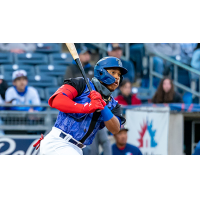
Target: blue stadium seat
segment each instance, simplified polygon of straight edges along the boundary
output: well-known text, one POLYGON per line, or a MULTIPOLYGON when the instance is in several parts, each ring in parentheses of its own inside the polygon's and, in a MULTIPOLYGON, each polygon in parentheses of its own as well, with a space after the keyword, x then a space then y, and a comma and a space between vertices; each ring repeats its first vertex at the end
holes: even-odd
POLYGON ((4 79, 7 83, 9 87, 12 86, 12 75, 9 73, 6 73, 2 74, 2 75, 4 79))
POLYGON ((24 53, 22 54, 14 54, 15 62, 15 63, 20 64, 29 64, 33 65, 42 64, 46 64, 48 63, 48 59, 47 55, 39 53, 24 53))
POLYGON ((60 76, 56 79, 58 80, 58 85, 61 85, 59 86, 63 85, 64 80, 64 76, 60 76))
POLYGON ((64 75, 66 71, 66 66, 62 65, 37 65, 36 68, 38 74, 45 73, 46 75, 55 76, 64 76, 64 75))
POLYGON ((46 101, 47 100, 48 101, 51 96, 56 92, 59 87, 49 87, 45 88, 46 101))
MULTIPOLYGON (((5 80, 8 81, 12 81, 12 76, 13 72, 11 71, 7 71, 3 73, 4 77, 5 80)), ((36 74, 30 71, 27 72, 27 77, 29 78, 30 77, 34 77, 35 75, 36 74)))
POLYGON ((6 65, 1 65, 3 73, 8 72, 13 72, 13 71, 22 69, 26 71, 28 73, 26 74, 31 74, 35 75, 35 68, 31 65, 23 65, 11 64, 13 65, 9 64, 4 64, 6 65))
POLYGON ((0 64, 9 64, 13 63, 14 59, 13 58, 13 54, 11 53, 2 53, 1 51, 0 56, 0 64))
MULTIPOLYGON (((57 80, 56 77, 45 76, 41 76, 38 75, 34 76, 28 76, 28 85, 35 87, 43 87, 43 88, 47 87, 58 86, 57 80)), ((7 73, 3 74, 4 78, 7 82, 9 86, 12 86, 12 76, 11 77, 9 73, 7 73)))
POLYGON ((56 86, 58 85, 56 77, 46 76, 42 75, 44 76, 37 75, 33 77, 31 76, 32 77, 28 77, 29 85, 33 86, 34 87, 45 87, 56 86))
POLYGON ((49 62, 52 64, 58 64, 67 65, 72 63, 73 62, 73 58, 70 53, 52 53, 54 54, 50 54, 49 57, 49 62))
POLYGON ((37 43, 37 45, 36 52, 43 53, 57 53, 61 52, 62 43, 37 43))
MULTIPOLYGON (((58 86, 57 78, 55 77, 49 76, 42 74, 42 76, 38 75, 28 74, 28 85, 35 87, 43 87, 43 88, 47 87, 58 86)), ((12 86, 12 77, 11 72, 5 72, 3 75, 5 80, 7 81, 8 85, 8 86, 12 86)))
POLYGON ((42 101, 46 100, 45 92, 43 88, 37 87, 34 88, 37 90, 41 100, 42 101))

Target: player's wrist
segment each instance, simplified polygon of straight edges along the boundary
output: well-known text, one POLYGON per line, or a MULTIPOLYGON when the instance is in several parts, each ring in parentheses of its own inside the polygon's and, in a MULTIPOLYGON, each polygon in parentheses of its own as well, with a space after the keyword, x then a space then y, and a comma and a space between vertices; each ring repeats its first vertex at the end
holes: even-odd
POLYGON ((105 106, 103 110, 102 109, 101 113, 103 117, 103 120, 106 121, 108 121, 114 116, 110 109, 106 106, 105 106))
POLYGON ((82 104, 82 112, 85 113, 89 113, 89 103, 84 103, 86 104, 82 104))

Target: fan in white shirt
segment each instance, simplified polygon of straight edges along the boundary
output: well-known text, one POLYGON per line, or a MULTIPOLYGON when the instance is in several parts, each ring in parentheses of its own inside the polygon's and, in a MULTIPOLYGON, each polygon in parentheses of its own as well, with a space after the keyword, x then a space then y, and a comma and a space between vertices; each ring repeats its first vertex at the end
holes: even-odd
MULTIPOLYGON (((7 89, 5 96, 5 100, 7 103, 11 103, 14 105, 40 105, 40 99, 38 93, 36 89, 30 86, 28 86, 27 74, 25 70, 16 70, 18 71, 14 71, 12 77, 13 82, 13 86, 7 89)), ((31 108, 29 107, 20 107, 14 106, 16 107, 11 107, 12 110, 20 110, 27 111, 40 110, 40 108, 38 107, 31 108)))

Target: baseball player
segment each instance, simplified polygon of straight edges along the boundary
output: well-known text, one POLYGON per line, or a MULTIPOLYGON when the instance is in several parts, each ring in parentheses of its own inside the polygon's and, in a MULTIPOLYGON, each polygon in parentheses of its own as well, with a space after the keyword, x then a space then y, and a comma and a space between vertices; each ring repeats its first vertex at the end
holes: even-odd
POLYGON ((83 155, 82 150, 85 146, 91 144, 98 130, 102 129, 106 126, 109 131, 114 134, 118 133, 120 130, 120 126, 125 123, 125 118, 122 117, 122 113, 120 105, 115 101, 111 94, 118 86, 123 77, 122 76, 128 72, 122 65, 121 61, 115 57, 105 57, 98 61, 94 68, 94 77, 91 81, 88 79, 89 83, 93 90, 90 92, 83 78, 82 77, 65 79, 64 83, 50 98, 48 102, 51 107, 59 110, 60 111, 54 126, 50 132, 45 137, 41 137, 37 143, 34 146, 38 148, 40 145, 40 155, 83 155))

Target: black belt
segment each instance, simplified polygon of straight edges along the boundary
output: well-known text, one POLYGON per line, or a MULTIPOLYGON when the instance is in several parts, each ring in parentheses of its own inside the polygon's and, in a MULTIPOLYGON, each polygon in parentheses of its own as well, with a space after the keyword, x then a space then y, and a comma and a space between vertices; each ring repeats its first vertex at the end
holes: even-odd
MULTIPOLYGON (((67 142, 69 142, 77 146, 82 149, 83 147, 84 149, 85 145, 79 142, 78 142, 72 138, 67 142)), ((65 139, 66 135, 65 133, 61 132, 59 136, 60 137, 63 139, 65 139)))

